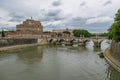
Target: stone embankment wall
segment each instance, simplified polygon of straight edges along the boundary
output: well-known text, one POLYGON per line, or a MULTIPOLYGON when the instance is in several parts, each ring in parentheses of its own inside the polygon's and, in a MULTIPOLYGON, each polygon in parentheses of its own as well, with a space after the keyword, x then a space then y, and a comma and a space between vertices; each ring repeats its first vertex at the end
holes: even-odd
POLYGON ((19 38, 1 38, 0 41, 0 47, 12 46, 17 45, 28 44, 32 44, 37 43, 37 39, 33 39, 19 38))
POLYGON ((114 56, 120 60, 120 42, 116 42, 112 41, 111 46, 111 50, 110 48, 112 55, 113 53, 113 57, 114 56))
POLYGON ((37 44, 44 45, 44 44, 48 44, 48 43, 47 39, 37 39, 37 44))

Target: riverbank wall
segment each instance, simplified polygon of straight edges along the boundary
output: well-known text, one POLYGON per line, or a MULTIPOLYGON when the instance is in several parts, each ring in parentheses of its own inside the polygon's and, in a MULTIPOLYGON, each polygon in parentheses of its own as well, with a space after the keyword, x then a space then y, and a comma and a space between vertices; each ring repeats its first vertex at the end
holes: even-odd
POLYGON ((118 42, 112 41, 110 51, 111 49, 111 54, 120 61, 120 42, 118 42))
POLYGON ((26 38, 1 38, 0 41, 0 51, 4 51, 16 49, 28 47, 35 46, 48 44, 47 40, 45 39, 38 39, 28 38, 30 39, 26 38))
POLYGON ((105 50, 104 54, 105 58, 107 61, 109 63, 117 70, 120 72, 120 42, 118 42, 112 41, 110 47, 105 50))
POLYGON ((0 47, 4 47, 17 45, 28 44, 32 44, 37 43, 37 39, 34 39, 30 38, 32 39, 22 38, 1 38, 0 41, 0 47))

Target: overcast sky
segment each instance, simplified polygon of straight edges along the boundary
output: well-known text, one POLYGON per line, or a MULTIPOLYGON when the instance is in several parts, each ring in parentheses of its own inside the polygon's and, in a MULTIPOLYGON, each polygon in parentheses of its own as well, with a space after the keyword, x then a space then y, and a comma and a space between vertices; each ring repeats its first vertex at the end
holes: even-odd
POLYGON ((90 31, 91 32, 106 32, 109 27, 110 27, 114 20, 114 16, 117 11, 120 7, 120 0, 0 0, 0 28, 11 29, 15 29, 16 24, 19 24, 26 19, 30 18, 32 16, 34 20, 39 20, 42 24, 44 26, 44 30, 60 29, 64 29, 68 28, 73 29, 86 29, 90 31))

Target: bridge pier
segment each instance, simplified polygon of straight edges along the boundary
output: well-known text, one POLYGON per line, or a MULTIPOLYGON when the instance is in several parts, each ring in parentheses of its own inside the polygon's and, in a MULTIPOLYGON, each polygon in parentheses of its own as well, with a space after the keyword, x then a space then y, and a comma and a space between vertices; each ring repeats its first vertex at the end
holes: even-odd
POLYGON ((84 41, 80 41, 79 43, 78 41, 78 45, 82 47, 85 47, 85 45, 84 41))
POLYGON ((94 48, 100 48, 101 47, 101 43, 103 40, 98 39, 100 40, 96 39, 92 41, 94 42, 94 48))
POLYGON ((94 48, 100 48, 101 46, 102 45, 98 42, 94 42, 94 48))
POLYGON ((86 44, 82 43, 77 44, 82 47, 85 47, 85 45, 86 44))
POLYGON ((78 41, 79 46, 85 47, 86 46, 86 42, 91 41, 87 39, 81 39, 80 41, 79 39, 79 43, 78 41))

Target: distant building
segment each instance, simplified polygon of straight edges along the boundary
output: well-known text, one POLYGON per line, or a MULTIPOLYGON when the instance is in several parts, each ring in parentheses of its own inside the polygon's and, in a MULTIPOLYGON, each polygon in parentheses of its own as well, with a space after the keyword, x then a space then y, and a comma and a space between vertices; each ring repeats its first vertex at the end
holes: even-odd
POLYGON ((66 37, 66 38, 74 36, 73 35, 73 29, 69 29, 67 28, 65 29, 54 29, 52 32, 55 34, 52 36, 56 37, 54 36, 59 37, 57 36, 61 35, 61 37, 66 37), (70 32, 70 34, 64 33, 66 32, 70 32))
POLYGON ((31 38, 35 37, 36 38, 46 37, 50 37, 52 35, 43 33, 43 28, 42 24, 38 21, 30 19, 28 19, 25 21, 22 22, 24 23, 16 25, 16 31, 14 31, 6 33, 6 36, 9 37, 18 37, 31 38))
POLYGON ((72 34, 73 33, 73 29, 69 29, 68 28, 64 29, 55 29, 51 32, 59 33, 63 33, 61 32, 67 31, 71 33, 72 34))
POLYGON ((16 25, 16 31, 21 32, 27 31, 30 32, 37 33, 35 32, 39 33, 42 33, 43 32, 43 28, 42 24, 38 21, 33 20, 31 19, 27 19, 27 20, 22 23, 23 24, 16 25))

